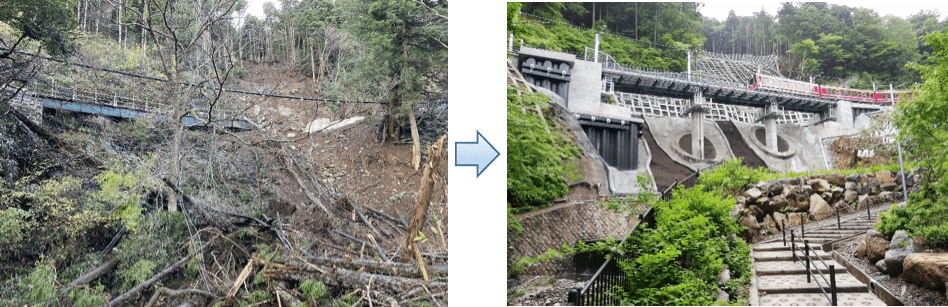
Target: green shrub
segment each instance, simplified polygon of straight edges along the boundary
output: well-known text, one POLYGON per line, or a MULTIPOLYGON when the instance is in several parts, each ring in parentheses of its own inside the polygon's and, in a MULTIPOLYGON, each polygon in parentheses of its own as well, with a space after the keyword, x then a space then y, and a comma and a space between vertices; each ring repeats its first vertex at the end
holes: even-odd
POLYGON ((891 236, 896 230, 904 230, 913 236, 923 236, 926 243, 936 246, 948 247, 948 211, 948 200, 943 197, 935 198, 935 201, 918 194, 910 194, 910 200, 907 206, 894 205, 886 212, 880 214, 881 220, 876 226, 877 231, 891 236))
MULTIPOLYGON (((742 241, 728 241, 728 237, 742 230, 728 213, 735 203, 732 197, 720 198, 721 190, 706 192, 704 186, 698 185, 691 189, 676 189, 672 200, 659 202, 654 206, 656 222, 655 227, 641 232, 636 243, 629 246, 627 252, 633 253, 638 258, 619 262, 632 281, 630 288, 617 291, 624 304, 645 305, 711 305, 716 295, 716 278, 721 269, 728 265, 738 277, 749 275, 750 262, 748 245, 742 241), (648 278, 632 278, 632 276, 648 276, 648 278)), ((729 290, 731 297, 737 300, 737 294, 747 288, 749 279, 742 283, 733 284, 729 290)))
POLYGON ((517 212, 535 209, 534 205, 564 196, 568 191, 568 187, 563 178, 565 172, 563 160, 580 156, 580 151, 572 142, 572 137, 561 131, 555 119, 549 120, 535 111, 538 107, 542 110, 548 108, 548 99, 540 93, 518 95, 516 88, 508 87, 507 116, 507 146, 508 150, 507 161, 507 194, 517 212))
POLYGON ((14 207, 0 210, 0 246, 7 250, 11 250, 19 245, 24 236, 25 232, 32 228, 35 223, 30 218, 30 212, 14 207))
POLYGON ((238 78, 243 79, 249 74, 249 71, 245 68, 241 66, 237 66, 232 69, 232 73, 238 78))
POLYGON ((327 287, 323 283, 318 281, 313 281, 308 279, 303 281, 300 285, 299 289, 304 294, 306 299, 312 301, 319 300, 326 297, 328 293, 327 287))
POLYGON ((31 273, 25 278, 20 281, 19 288, 25 291, 22 300, 25 303, 37 306, 44 306, 51 303, 56 304, 59 293, 56 284, 56 271, 54 261, 50 258, 43 257, 37 264, 31 273))

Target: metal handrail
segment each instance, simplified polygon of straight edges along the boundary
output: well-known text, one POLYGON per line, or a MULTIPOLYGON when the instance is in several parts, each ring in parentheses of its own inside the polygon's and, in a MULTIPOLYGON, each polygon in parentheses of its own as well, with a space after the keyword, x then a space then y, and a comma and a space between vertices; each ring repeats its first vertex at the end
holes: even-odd
MULTIPOLYGON (((818 279, 814 279, 818 287, 831 304, 831 306, 837 306, 837 289, 835 275, 835 265, 827 265, 820 255, 816 257, 825 267, 829 268, 829 280, 826 279, 821 270, 817 269, 816 272, 825 283, 827 287, 830 287, 830 293, 828 294, 820 283, 818 279)), ((811 250, 815 256, 816 252, 808 245, 808 240, 803 240, 804 256, 805 260, 800 260, 795 251, 795 235, 791 229, 791 251, 794 262, 798 261, 805 262, 805 266, 807 277, 807 283, 811 283, 811 276, 812 274, 810 262, 810 252, 811 250)))
MULTIPOLYGON (((632 255, 624 254, 618 254, 626 243, 634 240, 633 236, 635 232, 643 222, 650 226, 654 226, 654 211, 651 207, 645 212, 639 214, 639 220, 626 237, 610 253, 603 264, 584 286, 577 286, 571 289, 568 293, 568 302, 572 303, 576 306, 590 305, 588 303, 596 305, 614 305, 618 303, 616 297, 606 294, 606 291, 616 286, 624 287, 628 285, 629 281, 621 276, 611 275, 606 274, 614 272, 607 272, 607 268, 618 268, 618 260, 613 260, 619 257, 626 259, 631 258, 632 255)), ((615 271, 621 272, 621 268, 615 271)))
MULTIPOLYGON (((850 204, 844 207, 837 208, 833 208, 819 212, 813 213, 807 213, 808 215, 813 217, 818 216, 835 211, 837 220, 837 229, 841 229, 841 222, 840 211, 852 208, 855 213, 858 203, 854 204, 850 204)), ((871 205, 866 206, 867 219, 871 219, 872 215, 870 210, 874 207, 879 207, 885 205, 885 203, 881 204, 871 205)), ((781 228, 781 233, 783 233, 784 241, 784 246, 786 246, 786 232, 787 228, 784 222, 781 228)), ((806 222, 801 219, 801 233, 804 237, 805 235, 804 231, 806 222)), ((824 220, 833 217, 831 216, 818 219, 813 219, 809 221, 810 223, 824 220)), ((906 195, 902 195, 902 199, 906 199, 906 195)), ((851 218, 846 220, 848 221, 852 219, 851 218)), ((900 192, 893 192, 896 193, 902 193, 900 192)), ((825 227, 824 225, 819 227, 825 227)))

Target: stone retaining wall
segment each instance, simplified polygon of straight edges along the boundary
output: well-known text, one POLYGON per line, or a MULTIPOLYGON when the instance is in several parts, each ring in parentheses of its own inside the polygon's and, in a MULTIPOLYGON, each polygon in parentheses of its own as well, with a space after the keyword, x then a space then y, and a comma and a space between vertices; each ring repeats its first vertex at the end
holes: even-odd
POLYGON ((9 104, 23 115, 38 125, 42 125, 42 115, 43 107, 41 99, 32 95, 32 92, 28 92, 23 90, 9 101, 9 104))
MULTIPOLYGON (((509 259, 517 259, 523 257, 535 257, 552 248, 559 249, 564 243, 574 247, 577 241, 596 241, 603 240, 611 236, 618 239, 626 235, 635 223, 626 219, 624 214, 616 213, 609 210, 603 205, 593 201, 562 204, 517 216, 523 227, 522 239, 513 242, 508 253, 509 259)), ((536 275, 569 271, 573 269, 566 265, 568 258, 561 261, 547 261, 531 267, 526 267, 523 274, 536 275)))

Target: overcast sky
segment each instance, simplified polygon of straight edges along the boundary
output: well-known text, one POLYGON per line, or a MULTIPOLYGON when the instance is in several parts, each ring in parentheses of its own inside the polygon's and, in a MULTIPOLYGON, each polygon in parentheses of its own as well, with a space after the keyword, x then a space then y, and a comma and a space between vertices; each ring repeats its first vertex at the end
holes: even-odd
MULTIPOLYGON (((928 1, 918 1, 914 0, 902 1, 882 1, 870 0, 858 1, 847 0, 843 1, 828 1, 828 3, 848 6, 853 7, 862 7, 875 10, 880 16, 893 15, 904 18, 916 13, 923 9, 929 10, 936 9, 942 14, 939 20, 944 20, 946 12, 948 14, 948 2, 940 0, 928 1)), ((782 3, 778 1, 713 1, 711 2, 705 2, 705 6, 699 9, 702 15, 723 21, 727 19, 729 11, 733 9, 738 16, 749 16, 758 11, 763 7, 770 15, 775 16, 782 3)))

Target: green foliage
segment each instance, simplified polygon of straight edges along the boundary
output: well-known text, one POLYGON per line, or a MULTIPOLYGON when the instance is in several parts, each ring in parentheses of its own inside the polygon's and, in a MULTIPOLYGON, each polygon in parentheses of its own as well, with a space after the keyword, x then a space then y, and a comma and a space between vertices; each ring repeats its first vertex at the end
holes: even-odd
POLYGON ((585 179, 582 172, 576 165, 574 162, 564 161, 564 169, 566 177, 570 182, 576 182, 581 181, 585 179))
POLYGON ((114 167, 100 173, 96 178, 102 190, 91 193, 89 197, 96 202, 103 204, 107 208, 112 208, 112 217, 118 226, 124 225, 127 229, 133 232, 137 231, 142 218, 143 209, 140 205, 149 187, 153 187, 148 178, 150 174, 149 167, 152 161, 147 160, 143 164, 130 171, 124 171, 122 167, 114 167))
POLYGON ((314 301, 319 300, 327 296, 328 292, 327 287, 321 282, 317 281, 315 282, 308 279, 303 281, 300 285, 299 289, 304 295, 307 300, 314 301))
POLYGON ((35 305, 46 305, 51 303, 56 304, 59 293, 56 283, 57 276, 56 275, 55 262, 49 258, 43 258, 37 264, 29 275, 20 281, 19 288, 25 292, 21 298, 24 303, 35 305))
POLYGON ((105 286, 99 285, 92 288, 83 287, 81 288, 73 288, 67 293, 67 297, 72 301, 72 306, 79 307, 90 307, 103 306, 108 302, 103 292, 105 286))
POLYGON ((749 188, 751 185, 764 179, 770 171, 765 168, 751 169, 743 165, 743 157, 735 159, 730 159, 717 166, 717 168, 709 172, 703 172, 698 176, 697 183, 723 191, 722 196, 729 195, 733 195, 749 188))
MULTIPOLYGON (((20 39, 27 38, 40 42, 44 50, 48 53, 55 56, 69 55, 74 48, 71 40, 70 33, 77 25, 77 20, 74 9, 76 5, 74 0, 6 0, 0 8, 0 21, 8 24, 17 30, 20 39)), ((19 41, 14 41, 9 44, 14 46, 19 41)))
POLYGON ((151 277, 155 274, 156 263, 152 261, 144 259, 140 259, 134 263, 134 264, 123 270, 119 270, 117 275, 122 279, 121 289, 130 289, 151 277))
MULTIPOLYGON (((147 278, 152 276, 156 268, 164 268, 178 260, 187 253, 187 248, 179 245, 183 242, 187 242, 190 235, 183 214, 179 212, 171 212, 156 210, 143 216, 136 231, 128 233, 125 237, 113 250, 120 263, 116 268, 116 275, 120 279, 115 290, 123 292, 136 285, 143 278, 147 278)), ((194 272, 189 272, 184 276, 192 276, 194 272)))
MULTIPOLYGON (((625 304, 644 305, 711 305, 716 295, 716 276, 724 266, 729 266, 737 277, 749 275, 750 262, 748 245, 742 241, 728 241, 728 237, 742 230, 728 213, 735 203, 732 197, 720 198, 721 191, 705 191, 705 187, 700 184, 691 189, 678 189, 674 191, 675 196, 672 200, 659 202, 655 204, 656 228, 642 230, 635 245, 630 245, 627 251, 639 257, 619 263, 633 282, 630 288, 621 290, 618 294, 625 304), (631 276, 649 276, 649 278, 631 278, 631 276)), ((744 279, 744 283, 731 285, 731 297, 737 299, 736 294, 746 288, 748 279, 744 279)))
POLYGON ((232 69, 232 73, 238 78, 243 79, 249 74, 248 70, 242 66, 237 66, 232 69))
POLYGON ((549 119, 535 111, 537 107, 543 110, 549 108, 547 98, 541 94, 518 94, 516 88, 508 87, 507 116, 507 146, 509 154, 507 156, 507 194, 515 209, 522 211, 534 209, 533 204, 544 202, 565 195, 569 188, 562 178, 565 172, 563 160, 579 156, 580 152, 573 142, 571 136, 561 131, 555 118, 549 119))
MULTIPOLYGON (((676 46, 682 45, 678 48, 667 47, 657 48, 647 43, 639 42, 623 37, 605 34, 600 36, 600 51, 610 54, 621 65, 647 67, 668 70, 686 70, 686 50, 699 45, 704 40, 699 34, 690 34, 682 36, 681 41, 677 41, 671 36, 662 36, 658 43, 676 46)), ((523 39, 526 45, 557 51, 571 52, 580 55, 584 54, 586 46, 592 48, 595 44, 595 35, 599 30, 587 29, 582 29, 559 23, 530 20, 522 20, 517 26, 508 29, 514 32, 515 38, 523 39)), ((520 19, 526 18, 521 15, 520 19)))
POLYGON ((916 236, 924 236, 925 242, 934 246, 948 247, 948 223, 944 222, 948 220, 948 200, 941 198, 933 200, 925 198, 918 194, 910 194, 910 200, 907 206, 892 206, 889 211, 880 214, 881 220, 875 227, 880 232, 891 236, 896 230, 904 230, 909 233, 916 236))
POLYGON ((510 207, 509 201, 507 204, 507 279, 512 275, 519 274, 523 267, 517 267, 510 259, 510 247, 513 245, 514 241, 518 241, 521 239, 520 235, 523 231, 523 226, 521 226, 519 221, 514 217, 510 207))
POLYGON ((35 222, 29 219, 30 217, 30 212, 14 207, 0 210, 0 246, 4 250, 12 250, 16 248, 24 237, 29 234, 26 232, 33 227, 35 222))

